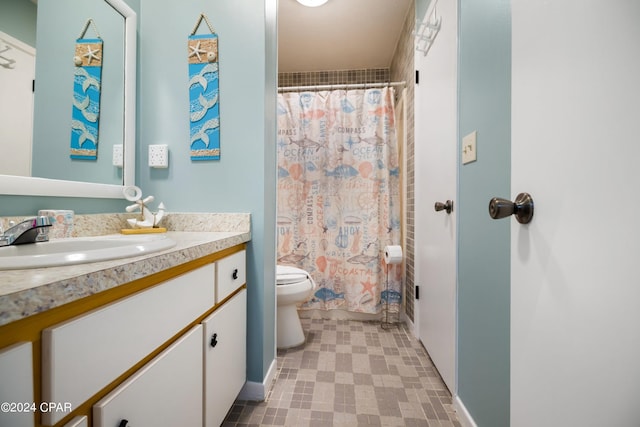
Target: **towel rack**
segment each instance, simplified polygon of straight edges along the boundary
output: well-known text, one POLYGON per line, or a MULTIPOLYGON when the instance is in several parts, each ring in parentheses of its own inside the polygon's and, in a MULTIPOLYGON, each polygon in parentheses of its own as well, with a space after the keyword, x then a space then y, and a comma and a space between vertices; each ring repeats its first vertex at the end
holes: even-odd
POLYGON ((434 0, 431 4, 429 9, 422 20, 416 20, 415 43, 415 50, 421 52, 426 56, 440 30, 442 22, 442 17, 437 15, 437 0, 434 0))
POLYGON ((2 40, 0 40, 0 66, 7 69, 12 69, 14 68, 16 63, 15 59, 10 58, 4 54, 12 49, 11 48, 11 47, 2 40))

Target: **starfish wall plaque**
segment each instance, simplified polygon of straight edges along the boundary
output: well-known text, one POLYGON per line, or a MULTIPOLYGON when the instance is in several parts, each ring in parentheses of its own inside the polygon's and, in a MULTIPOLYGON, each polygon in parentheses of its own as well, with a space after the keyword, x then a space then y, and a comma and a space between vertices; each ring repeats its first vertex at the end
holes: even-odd
POLYGON ((219 102, 218 37, 205 15, 201 14, 195 27, 188 39, 188 57, 189 79, 188 85, 190 104, 189 118, 190 122, 190 147, 192 160, 220 160, 220 121, 219 102), (195 34, 203 19, 208 25, 210 33, 197 35, 195 34))
POLYGON ((97 154, 100 104, 101 90, 101 81, 103 54, 103 42, 101 38, 90 39, 80 38, 76 40, 75 55, 73 59, 75 67, 74 75, 70 151, 71 159, 88 160, 97 160, 97 154))

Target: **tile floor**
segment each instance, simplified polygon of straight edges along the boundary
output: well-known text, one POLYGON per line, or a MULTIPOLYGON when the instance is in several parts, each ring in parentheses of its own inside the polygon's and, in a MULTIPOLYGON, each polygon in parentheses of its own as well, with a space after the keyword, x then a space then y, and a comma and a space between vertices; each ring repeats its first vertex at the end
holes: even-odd
POLYGON ((236 401, 225 419, 223 426, 359 426, 417 426, 460 427, 451 403, 451 397, 423 347, 409 332, 403 324, 382 329, 379 322, 312 319, 301 319, 307 338, 307 345, 292 349, 277 351, 277 376, 265 402, 236 401))

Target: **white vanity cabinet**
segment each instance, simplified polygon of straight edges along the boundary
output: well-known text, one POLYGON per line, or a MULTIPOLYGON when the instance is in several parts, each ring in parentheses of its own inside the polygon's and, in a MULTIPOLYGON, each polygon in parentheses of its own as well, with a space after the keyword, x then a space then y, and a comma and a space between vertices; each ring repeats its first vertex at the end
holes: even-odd
POLYGON ((202 325, 197 325, 94 406, 93 411, 93 427, 107 427, 124 426, 128 427, 147 426, 160 427, 191 426, 198 427, 202 425, 203 390, 202 383, 203 374, 202 355, 202 325))
POLYGON ((218 310, 202 322, 204 327, 204 427, 216 427, 220 426, 246 380, 246 289, 244 289, 229 300, 218 310))
POLYGON ((31 342, 23 342, 0 350, 0 402, 3 406, 0 412, 0 426, 23 427, 32 427, 34 423, 34 409, 31 405, 35 405, 33 393, 32 346, 31 342))
MULTIPOLYGON (((44 402, 68 402, 75 408, 102 389, 187 326, 214 305, 215 277, 215 264, 209 264, 166 281, 148 289, 43 331, 42 397, 44 402)), ((51 426, 59 422, 67 413, 52 411, 43 413, 43 424, 51 426)))
MULTIPOLYGON (((28 403, 52 402, 65 404, 64 411, 28 410, 17 414, 0 411, 0 427, 124 427, 189 427, 220 426, 246 380, 246 245, 239 243, 136 278, 131 281, 32 316, 0 326, 0 401, 28 403)), ((141 264, 138 271, 145 271, 146 266, 141 264)))

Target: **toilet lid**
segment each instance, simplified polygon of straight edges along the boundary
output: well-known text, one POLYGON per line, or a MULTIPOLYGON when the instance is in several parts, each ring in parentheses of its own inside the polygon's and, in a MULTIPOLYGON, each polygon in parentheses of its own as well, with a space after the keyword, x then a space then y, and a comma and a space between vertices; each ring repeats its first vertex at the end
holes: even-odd
POLYGON ((308 277, 308 273, 301 269, 294 267, 289 266, 277 265, 276 268, 276 283, 279 285, 298 283, 307 279, 308 277))

